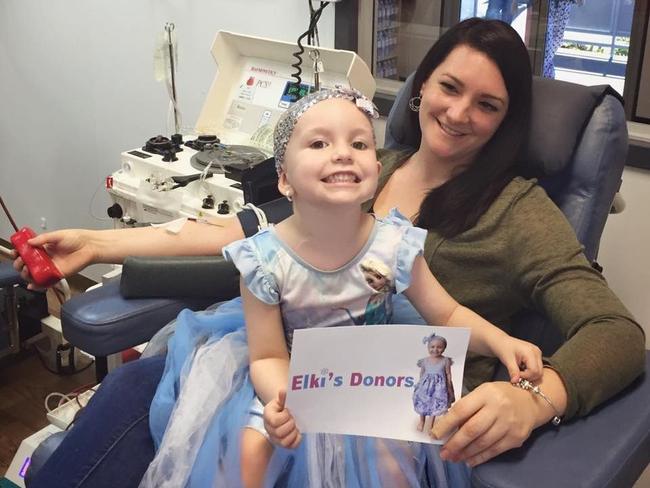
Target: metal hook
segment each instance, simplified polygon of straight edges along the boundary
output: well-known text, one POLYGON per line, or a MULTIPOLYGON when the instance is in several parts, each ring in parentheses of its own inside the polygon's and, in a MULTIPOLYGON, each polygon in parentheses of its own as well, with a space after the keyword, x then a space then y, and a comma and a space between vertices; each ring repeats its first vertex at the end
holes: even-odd
POLYGON ((321 60, 320 51, 317 49, 313 49, 309 51, 309 57, 313 62, 314 89, 317 92, 320 88, 320 73, 323 72, 323 64, 321 60))
POLYGON ((319 60, 320 60, 320 51, 317 49, 311 49, 308 54, 310 59, 315 63, 319 60))

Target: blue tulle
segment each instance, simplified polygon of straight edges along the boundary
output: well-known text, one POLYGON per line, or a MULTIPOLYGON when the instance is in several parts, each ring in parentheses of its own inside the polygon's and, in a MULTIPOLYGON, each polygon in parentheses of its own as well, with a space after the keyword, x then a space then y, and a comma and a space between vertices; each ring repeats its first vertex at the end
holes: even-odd
MULTIPOLYGON (((249 407, 255 393, 249 380, 245 330, 240 298, 224 304, 215 311, 195 313, 185 310, 179 316, 175 335, 170 342, 165 370, 150 410, 150 427, 158 453, 140 486, 233 487, 241 486, 239 457, 241 429, 248 423, 249 407), (199 422, 200 417, 207 419, 205 429, 192 430, 187 439, 176 445, 176 450, 161 456, 166 447, 170 418, 173 423, 179 419, 174 416, 186 393, 182 388, 196 370, 207 369, 215 383, 227 379, 227 390, 218 406, 201 403, 201 395, 210 395, 211 388, 218 394, 220 386, 214 387, 204 380, 205 392, 200 391, 196 418, 181 417, 181 423, 199 422), (233 378, 224 378, 223 371, 208 370, 217 358, 233 378), (180 465, 192 445, 197 445, 196 455, 190 454, 188 466, 180 465), (186 468, 187 475, 174 478, 186 468)), ((276 448, 267 471, 266 486, 306 487, 310 486, 358 488, 392 486, 382 475, 380 452, 391 457, 410 486, 455 487, 470 486, 467 466, 440 461, 437 446, 360 437, 319 434, 306 434, 299 448, 292 450, 276 448)))

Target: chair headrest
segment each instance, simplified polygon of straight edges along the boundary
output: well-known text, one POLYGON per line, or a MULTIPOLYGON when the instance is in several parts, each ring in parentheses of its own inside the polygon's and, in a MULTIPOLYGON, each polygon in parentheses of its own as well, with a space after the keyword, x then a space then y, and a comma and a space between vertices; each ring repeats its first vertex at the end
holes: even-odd
MULTIPOLYGON (((530 135, 525 153, 524 162, 527 171, 535 176, 546 176, 558 173, 571 161, 583 131, 595 108, 606 94, 612 94, 622 102, 621 96, 608 85, 601 85, 589 87, 561 81, 538 77, 534 77, 532 89, 532 113, 530 135)), ((418 131, 414 129, 408 105, 412 88, 413 74, 407 78, 397 97, 388 117, 385 139, 385 147, 393 149, 417 148, 420 143, 416 135, 418 131)))

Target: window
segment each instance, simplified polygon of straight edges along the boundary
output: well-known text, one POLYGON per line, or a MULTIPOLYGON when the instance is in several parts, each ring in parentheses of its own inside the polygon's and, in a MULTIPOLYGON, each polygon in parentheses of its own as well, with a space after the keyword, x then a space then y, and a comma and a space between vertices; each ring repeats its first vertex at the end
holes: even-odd
POLYGON ((645 25, 635 25, 647 21, 648 5, 641 0, 535 0, 361 0, 337 3, 337 47, 356 50, 371 68, 378 82, 377 87, 379 98, 389 99, 399 88, 400 82, 413 72, 428 49, 439 37, 444 28, 466 18, 475 16, 501 19, 509 23, 518 31, 528 48, 535 74, 588 85, 608 83, 621 94, 626 90, 625 79, 631 80, 626 99, 635 99, 641 67, 642 49, 634 49, 632 39, 645 43, 645 25), (354 31, 357 39, 344 39, 339 35, 340 31, 354 31))

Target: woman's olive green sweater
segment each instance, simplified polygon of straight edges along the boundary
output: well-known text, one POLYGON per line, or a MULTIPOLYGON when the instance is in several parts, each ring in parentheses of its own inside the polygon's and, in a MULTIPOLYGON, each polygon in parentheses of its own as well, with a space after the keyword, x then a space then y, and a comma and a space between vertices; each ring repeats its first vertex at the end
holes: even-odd
MULTIPOLYGON (((516 177, 502 191, 474 227, 452 238, 445 239, 432 230, 426 239, 424 255, 433 273, 450 294, 463 304, 508 332, 512 317, 525 308, 537 310, 560 330, 567 341, 551 356, 544 361, 559 373, 565 384, 568 394, 566 418, 583 415, 630 383, 644 368, 645 344, 643 331, 630 313, 610 289, 602 275, 590 266, 572 229, 562 213, 534 181, 516 177)), ((471 356, 465 368, 465 385, 471 389, 493 377, 496 359, 471 356)), ((408 154, 382 151, 378 154, 384 165, 379 185, 381 189, 395 169, 407 158, 408 154)))

